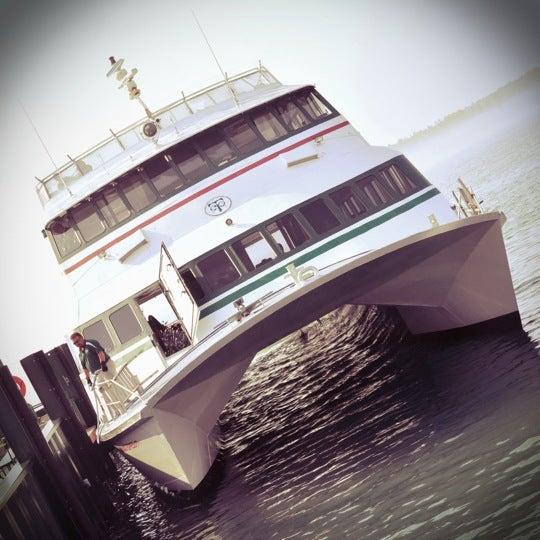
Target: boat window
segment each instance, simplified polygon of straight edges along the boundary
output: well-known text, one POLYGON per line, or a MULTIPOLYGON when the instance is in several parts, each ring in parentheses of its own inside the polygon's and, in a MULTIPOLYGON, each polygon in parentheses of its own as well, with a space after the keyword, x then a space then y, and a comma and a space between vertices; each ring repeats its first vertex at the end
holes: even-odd
POLYGON ((296 95, 295 94, 295 99, 302 107, 313 119, 317 119, 331 114, 329 109, 324 105, 314 92, 310 91, 306 92, 302 92, 296 95))
POLYGON ((214 291, 232 283, 240 278, 240 274, 227 254, 223 249, 205 258, 198 262, 198 267, 202 274, 206 279, 209 285, 214 291))
POLYGON ((273 239, 281 252, 286 253, 305 243, 309 237, 293 215, 287 214, 266 226, 266 229, 273 239))
POLYGON ((241 153, 248 154, 262 147, 263 145, 256 133, 251 127, 243 118, 239 118, 225 125, 223 129, 226 135, 241 153))
POLYGON ((102 320, 98 320, 85 328, 82 333, 85 339, 92 339, 98 341, 105 351, 108 352, 112 351, 114 347, 113 341, 102 320))
POLYGON ((96 200, 96 203, 107 223, 111 227, 129 218, 131 213, 123 200, 117 191, 115 187, 107 187, 100 192, 99 196, 96 200))
POLYGON ((289 97, 278 102, 275 106, 276 109, 280 118, 283 122, 290 130, 295 131, 310 124, 310 122, 306 116, 294 102, 289 97))
POLYGON ((318 199, 304 206, 299 209, 302 214, 310 224, 316 232, 318 234, 323 234, 335 228, 341 224, 322 199, 318 199))
POLYGON ((71 215, 76 224, 79 231, 85 241, 90 241, 105 231, 105 225, 98 214, 96 209, 92 203, 87 201, 71 209, 71 215))
POLYGON ((172 166, 169 155, 161 155, 156 157, 155 157, 144 164, 144 169, 152 183, 161 196, 166 196, 171 194, 182 187, 182 181, 172 166))
POLYGON ((266 239, 262 235, 260 232, 255 232, 232 244, 234 250, 246 268, 246 269, 250 271, 263 266, 270 262, 276 258, 276 254, 266 239))
POLYGON ((157 196, 150 186, 137 171, 131 171, 121 179, 120 186, 126 198, 131 206, 136 212, 140 212, 152 204, 157 200, 157 196))
POLYGON ((81 246, 81 240, 75 228, 71 219, 68 215, 64 215, 55 219, 48 227, 60 255, 65 256, 73 252, 81 246))
POLYGON ((110 314, 109 319, 116 333, 121 344, 126 343, 142 333, 142 329, 130 305, 125 305, 110 314))
POLYGON ((280 123, 272 112, 264 110, 253 114, 252 118, 258 130, 266 141, 272 141, 284 136, 287 133, 285 129, 280 123))
POLYGON ((389 192, 384 188, 379 180, 373 179, 369 183, 365 184, 365 180, 361 181, 363 185, 363 189, 366 194, 373 205, 377 207, 384 206, 390 202, 392 198, 389 192))
POLYGON ((405 194, 412 192, 416 189, 416 185, 412 182, 408 176, 395 165, 391 165, 391 166, 385 169, 380 172, 381 175, 392 188, 399 191, 400 193, 405 194))
POLYGON ((183 142, 172 149, 169 152, 173 161, 178 167, 183 176, 190 182, 199 180, 209 175, 210 173, 210 169, 208 164, 191 144, 186 142, 183 142))
POLYGON ((236 159, 237 156, 221 134, 216 130, 211 130, 197 137, 197 141, 204 152, 216 167, 220 167, 225 165, 236 159))
POLYGON ((347 186, 330 193, 329 196, 333 201, 349 218, 356 219, 367 211, 365 206, 357 195, 352 191, 351 187, 347 186))
POLYGON ((191 270, 188 269, 181 272, 179 272, 187 288, 193 297, 196 302, 200 301, 206 295, 201 285, 191 270))

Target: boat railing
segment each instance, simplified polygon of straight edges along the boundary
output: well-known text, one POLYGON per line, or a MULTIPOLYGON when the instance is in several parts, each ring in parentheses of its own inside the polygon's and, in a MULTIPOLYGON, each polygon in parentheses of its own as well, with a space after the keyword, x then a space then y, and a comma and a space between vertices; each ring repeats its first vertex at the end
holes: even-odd
POLYGON ((99 380, 101 371, 94 372, 92 383, 92 390, 94 397, 97 420, 96 433, 97 442, 99 442, 101 430, 105 423, 119 416, 124 413, 132 402, 142 399, 140 395, 141 384, 136 376, 131 373, 125 364, 113 378, 99 380))
MULTIPOLYGON (((110 136, 88 150, 75 157, 68 156, 68 161, 48 176, 42 179, 36 177, 37 183, 36 190, 43 205, 58 194, 67 190, 72 185, 89 172, 106 166, 107 162, 144 140, 141 131, 143 124, 148 121, 146 117, 117 132, 110 129, 110 136)), ((263 65, 259 63, 259 67, 229 77, 225 74, 225 79, 188 95, 181 94, 181 98, 153 113, 152 117, 159 120, 159 124, 161 129, 174 125, 179 121, 207 108, 217 104, 231 99, 231 91, 235 95, 251 91, 259 87, 280 83, 263 65)))
POLYGON ((461 179, 458 179, 458 185, 456 189, 451 192, 456 203, 453 207, 457 214, 458 218, 475 216, 484 213, 481 204, 484 201, 478 201, 475 194, 470 187, 465 185, 461 179))

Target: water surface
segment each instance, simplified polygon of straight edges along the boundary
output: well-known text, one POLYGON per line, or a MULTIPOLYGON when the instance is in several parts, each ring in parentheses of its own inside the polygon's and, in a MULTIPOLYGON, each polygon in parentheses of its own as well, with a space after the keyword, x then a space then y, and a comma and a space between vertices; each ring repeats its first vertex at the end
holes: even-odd
POLYGON ((222 449, 208 486, 193 500, 158 493, 122 456, 117 456, 119 473, 113 537, 225 539, 362 538, 386 539, 403 538, 540 538, 540 368, 538 345, 540 338, 540 251, 538 246, 540 195, 540 117, 524 121, 494 140, 463 150, 424 171, 443 192, 459 177, 472 184, 487 208, 501 208, 508 217, 504 234, 525 332, 494 333, 455 340, 428 340, 410 337, 395 312, 371 307, 343 308, 310 325, 307 345, 295 333, 256 357, 221 417, 222 449))

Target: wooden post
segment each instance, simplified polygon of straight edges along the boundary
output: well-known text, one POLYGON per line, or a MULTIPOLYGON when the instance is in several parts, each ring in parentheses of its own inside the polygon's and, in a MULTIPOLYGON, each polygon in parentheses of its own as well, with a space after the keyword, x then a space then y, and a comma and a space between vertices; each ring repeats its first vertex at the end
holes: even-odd
POLYGON ((49 499, 58 521, 64 529, 68 538, 100 538, 100 528, 94 524, 77 498, 71 485, 66 480, 66 473, 62 471, 56 458, 52 453, 37 423, 36 419, 18 389, 7 366, 2 366, 0 370, 0 428, 17 459, 21 464, 29 460, 37 483, 49 499))

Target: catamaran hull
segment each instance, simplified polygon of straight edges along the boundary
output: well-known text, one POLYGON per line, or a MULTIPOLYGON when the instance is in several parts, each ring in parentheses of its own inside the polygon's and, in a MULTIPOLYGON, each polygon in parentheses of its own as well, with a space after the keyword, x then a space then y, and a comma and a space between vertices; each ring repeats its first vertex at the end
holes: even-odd
POLYGON ((114 441, 132 462, 152 480, 174 490, 194 489, 206 475, 217 453, 216 421, 255 354, 263 348, 319 317, 345 304, 372 304, 396 307, 413 335, 463 328, 488 321, 506 319, 520 325, 517 306, 501 231, 504 216, 498 212, 464 219, 425 231, 351 260, 296 286, 263 309, 248 316, 229 332, 226 339, 194 368, 166 386, 152 398, 141 420, 117 436, 114 441))

